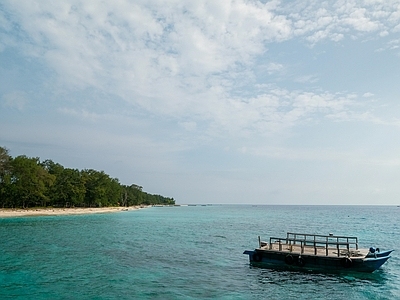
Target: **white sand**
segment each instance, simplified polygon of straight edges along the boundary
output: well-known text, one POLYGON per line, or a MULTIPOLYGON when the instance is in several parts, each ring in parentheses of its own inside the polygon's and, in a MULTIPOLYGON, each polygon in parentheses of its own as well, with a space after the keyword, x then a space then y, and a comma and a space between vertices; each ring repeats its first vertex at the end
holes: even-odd
POLYGON ((130 207, 113 207, 91 208, 42 208, 20 209, 0 209, 0 217, 9 217, 32 216, 40 216, 61 215, 70 215, 85 214, 104 213, 119 212, 129 210, 134 210, 146 207, 147 206, 132 206, 130 207))

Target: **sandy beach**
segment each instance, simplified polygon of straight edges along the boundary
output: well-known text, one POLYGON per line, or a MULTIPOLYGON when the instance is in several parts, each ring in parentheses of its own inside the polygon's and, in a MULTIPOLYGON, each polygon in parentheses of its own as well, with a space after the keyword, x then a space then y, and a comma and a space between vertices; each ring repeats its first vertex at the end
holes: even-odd
POLYGON ((131 210, 135 210, 147 207, 148 206, 133 206, 129 207, 113 207, 91 208, 40 208, 18 209, 0 209, 0 218, 7 217, 35 216, 67 215, 89 214, 102 213, 109 213, 127 211, 131 210))

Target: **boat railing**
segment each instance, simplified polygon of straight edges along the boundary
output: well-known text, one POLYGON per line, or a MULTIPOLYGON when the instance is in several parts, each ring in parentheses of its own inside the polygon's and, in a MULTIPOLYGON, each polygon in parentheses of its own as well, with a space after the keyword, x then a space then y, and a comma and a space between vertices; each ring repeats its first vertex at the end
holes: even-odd
POLYGON ((350 253, 350 250, 353 249, 358 250, 358 237, 353 237, 328 235, 305 234, 295 233, 287 233, 287 238, 278 238, 272 237, 270 238, 269 249, 271 250, 273 244, 278 244, 279 251, 282 251, 282 245, 289 246, 290 252, 293 248, 293 246, 300 246, 300 253, 303 254, 305 247, 312 247, 316 256, 319 249, 324 249, 327 257, 329 253, 329 249, 337 249, 337 257, 344 253, 350 253))
POLYGON ((331 242, 335 241, 338 243, 345 242, 349 244, 349 245, 353 245, 358 251, 358 238, 356 237, 342 236, 337 236, 332 234, 326 235, 310 234, 294 233, 288 232, 287 235, 287 239, 294 239, 296 244, 296 240, 303 240, 307 242, 311 241, 314 242, 331 242))

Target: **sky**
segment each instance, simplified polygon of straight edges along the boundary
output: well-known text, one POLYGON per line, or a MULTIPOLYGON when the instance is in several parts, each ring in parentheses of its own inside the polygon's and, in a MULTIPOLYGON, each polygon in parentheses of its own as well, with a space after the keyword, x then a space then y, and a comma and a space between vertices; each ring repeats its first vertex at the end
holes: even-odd
POLYGON ((136 0, 99 1, 1 0, 0 5, 0 146, 7 148, 13 157, 20 155, 50 159, 68 168, 101 170, 125 184, 138 184, 147 192, 174 198, 177 204, 288 204, 311 205, 400 205, 400 0, 343 0, 334 1, 306 0, 297 1, 211 0, 182 1, 136 0))

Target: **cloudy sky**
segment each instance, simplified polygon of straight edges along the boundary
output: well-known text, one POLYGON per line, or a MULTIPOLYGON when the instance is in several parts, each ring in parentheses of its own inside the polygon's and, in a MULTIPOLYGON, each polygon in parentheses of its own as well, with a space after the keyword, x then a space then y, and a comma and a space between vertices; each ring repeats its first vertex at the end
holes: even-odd
POLYGON ((318 204, 377 204, 400 205, 400 0, 351 0, 335 1, 303 0, 299 1, 211 0, 182 1, 132 0, 104 1, 2 0, 0 4, 0 145, 9 149, 12 156, 22 155, 50 159, 70 168, 103 170, 124 184, 140 184, 146 192, 173 197, 178 203, 318 204))

